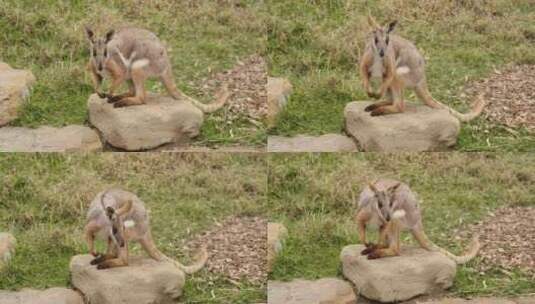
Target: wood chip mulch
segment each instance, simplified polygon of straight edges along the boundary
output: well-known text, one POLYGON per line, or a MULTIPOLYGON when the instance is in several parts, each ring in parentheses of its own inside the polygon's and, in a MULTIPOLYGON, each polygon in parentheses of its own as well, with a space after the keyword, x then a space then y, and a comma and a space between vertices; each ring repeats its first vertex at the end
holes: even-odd
POLYGON ((227 104, 227 115, 226 119, 227 123, 246 117, 250 122, 256 125, 261 125, 263 119, 267 114, 267 94, 266 92, 267 78, 266 64, 264 58, 258 55, 253 55, 240 61, 231 69, 214 75, 208 79, 203 79, 201 85, 204 92, 214 92, 219 88, 222 83, 227 83, 232 94, 227 104))
POLYGON ((483 113, 487 119, 493 121, 511 128, 525 127, 529 132, 535 132, 535 65, 520 65, 518 66, 509 66, 501 71, 496 70, 487 78, 470 84, 466 89, 466 93, 471 96, 477 95, 481 92, 485 92, 483 97, 487 100, 488 104, 483 113))
POLYGON ((484 272, 493 267, 498 266, 505 270, 520 269, 535 276, 535 207, 505 207, 497 210, 488 217, 485 221, 475 224, 466 231, 461 233, 463 237, 479 233, 482 246, 479 255, 483 258, 481 263, 478 267, 480 271, 484 272))
POLYGON ((231 283, 238 284, 240 280, 246 280, 254 284, 265 284, 267 279, 267 262, 266 258, 267 254, 267 220, 259 217, 231 217, 220 223, 216 223, 212 229, 201 234, 195 237, 187 243, 186 248, 199 248, 201 244, 206 244, 209 255, 207 263, 205 267, 210 272, 227 277, 231 283))

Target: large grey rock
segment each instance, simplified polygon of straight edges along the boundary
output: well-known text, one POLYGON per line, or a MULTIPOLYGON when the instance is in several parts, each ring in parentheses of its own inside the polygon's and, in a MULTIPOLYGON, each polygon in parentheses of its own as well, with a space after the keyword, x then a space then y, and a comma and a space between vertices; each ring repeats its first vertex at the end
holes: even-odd
POLYGON ((203 112, 187 101, 177 100, 170 97, 151 94, 147 95, 146 104, 119 108, 115 108, 104 99, 99 98, 95 93, 89 97, 88 103, 90 123, 100 131, 107 142, 115 147, 131 151, 150 149, 168 143, 174 143, 185 142, 199 134, 203 119, 203 112))
POLYGON ((102 150, 102 144, 97 133, 89 127, 76 125, 71 125, 60 128, 56 128, 47 126, 43 126, 36 129, 32 129, 20 127, 6 127, 0 128, 0 151, 7 152, 61 152, 84 151, 95 151, 102 150))
POLYGON ((345 152, 358 151, 355 142, 349 137, 339 134, 325 134, 317 137, 313 136, 300 135, 293 137, 269 136, 268 139, 268 152, 345 152))
POLYGON ((271 270, 276 257, 281 250, 282 252, 283 242, 287 235, 287 230, 282 224, 278 223, 272 223, 268 223, 267 238, 267 244, 268 246, 267 255, 268 270, 271 270))
POLYGON ((20 291, 0 291, 0 303, 5 304, 84 304, 82 296, 73 290, 65 288, 56 287, 44 290, 24 289, 20 291))
POLYGON ((4 266, 10 261, 15 251, 16 240, 14 236, 12 234, 8 233, 0 233, 0 272, 4 266))
POLYGON ((353 304, 357 302, 357 297, 351 286, 348 282, 334 278, 325 278, 315 281, 311 281, 298 279, 288 282, 268 281, 268 303, 273 304, 353 304))
POLYGON ((293 89, 292 85, 287 79, 283 78, 268 77, 266 91, 267 91, 268 113, 267 118, 268 124, 268 128, 273 126, 278 115, 287 104, 288 98, 291 93, 293 89))
POLYGON ((408 247, 402 248, 400 256, 369 260, 359 253, 366 247, 362 245, 351 245, 343 248, 341 255, 343 275, 352 282, 363 297, 382 302, 390 302, 407 300, 419 295, 430 294, 446 289, 452 286, 456 271, 456 264, 450 259, 438 252, 430 252, 420 248, 408 247))
POLYGON ((19 109, 23 104, 25 99, 30 95, 30 88, 35 81, 35 77, 30 71, 13 69, 7 63, 0 62, 0 126, 2 126, 17 118, 19 109))
POLYGON ((72 258, 70 264, 71 279, 72 285, 82 293, 90 303, 108 304, 131 303, 156 303, 160 304, 175 303, 177 299, 181 296, 185 282, 185 277, 184 273, 172 264, 168 262, 159 262, 152 259, 136 257, 131 257, 129 261, 129 266, 101 270, 97 270, 96 266, 90 265, 90 261, 94 258, 90 255, 77 255, 72 258))
MULTIPOLYGON (((520 303, 512 299, 501 298, 491 297, 487 297, 483 298, 466 299, 458 298, 446 298, 428 301, 416 302, 419 304, 515 304, 520 303)), ((535 303, 535 299, 531 299, 534 301, 528 303, 535 303)))
POLYGON ((347 104, 344 111, 346 132, 356 140, 364 151, 394 152, 399 151, 445 151, 455 145, 460 131, 460 122, 446 110, 433 109, 424 105, 407 103, 405 112, 403 113, 372 117, 369 112, 365 112, 364 108, 372 103, 366 102, 352 102, 347 104))

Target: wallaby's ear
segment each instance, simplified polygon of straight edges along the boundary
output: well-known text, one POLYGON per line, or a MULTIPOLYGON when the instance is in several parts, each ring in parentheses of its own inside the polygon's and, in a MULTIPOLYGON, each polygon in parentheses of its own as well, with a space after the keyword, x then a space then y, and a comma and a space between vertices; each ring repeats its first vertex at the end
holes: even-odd
POLYGON ((369 12, 368 17, 368 24, 374 29, 379 28, 379 26, 375 20, 371 15, 369 12))
POLYGON ((117 215, 119 216, 123 215, 127 213, 131 210, 133 204, 132 200, 128 200, 123 206, 116 211, 117 215))
POLYGON ((388 24, 387 30, 387 34, 388 33, 392 32, 395 28, 395 25, 396 27, 398 21, 396 20, 393 21, 388 24))
POLYGON ((88 26, 83 27, 85 28, 86 35, 88 39, 91 43, 94 43, 94 33, 90 27, 88 26))
POLYGON ((106 43, 107 43, 112 39, 114 34, 114 30, 113 29, 109 31, 106 34, 106 43))
POLYGON ((396 190, 398 189, 401 184, 399 181, 398 183, 397 183, 393 186, 388 189, 388 191, 389 195, 393 195, 396 190))

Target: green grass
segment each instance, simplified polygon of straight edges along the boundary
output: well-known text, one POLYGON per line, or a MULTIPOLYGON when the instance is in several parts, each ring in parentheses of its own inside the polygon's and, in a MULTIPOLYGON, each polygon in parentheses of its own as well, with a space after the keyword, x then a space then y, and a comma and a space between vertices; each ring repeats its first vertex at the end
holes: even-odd
MULTIPOLYGON (((0 231, 12 232, 17 240, 16 254, 9 265, 0 275, 0 289, 43 288, 69 285, 69 261, 73 255, 87 253, 87 247, 83 238, 83 229, 88 205, 97 193, 110 186, 118 186, 136 193, 145 203, 151 214, 152 231, 158 247, 167 255, 185 263, 191 263, 190 255, 183 251, 183 243, 196 234, 211 228, 214 223, 232 215, 261 215, 265 213, 266 163, 262 157, 254 155, 208 154, 114 154, 0 154, 0 174, 2 181, 0 196, 0 231)), ((186 303, 249 303, 266 301, 265 284, 251 284, 244 278, 237 287, 222 276, 202 270, 196 274, 187 276, 187 282, 182 300, 186 303)), ((146 255, 137 244, 131 244, 132 255, 146 255)), ((99 252, 104 250, 104 242, 98 242, 99 252)))
MULTIPOLYGON (((394 19, 399 20, 398 34, 412 40, 423 53, 427 61, 426 72, 431 92, 434 97, 460 111, 467 111, 469 102, 460 96, 464 85, 471 81, 484 78, 495 69, 510 64, 535 64, 534 41, 535 25, 532 21, 535 17, 535 8, 530 0, 467 1, 463 2, 450 0, 438 1, 395 0, 371 1, 332 0, 328 1, 270 1, 268 7, 268 59, 271 75, 289 78, 294 87, 288 106, 280 115, 277 125, 267 133, 275 135, 318 134, 340 131, 343 125, 343 109, 348 102, 356 100, 368 100, 357 71, 357 66, 369 28, 366 20, 368 9, 381 24, 394 19)), ((457 147, 460 151, 535 151, 535 135, 522 128, 516 129, 513 135, 504 127, 481 118, 463 125, 457 147)), ((407 100, 417 100, 412 92, 407 100)))
MULTIPOLYGON (((277 280, 290 280, 296 278, 315 279, 330 276, 342 277, 339 255, 344 246, 358 243, 357 226, 352 219, 355 211, 353 204, 366 182, 381 177, 397 179, 408 183, 421 201, 425 231, 436 244, 456 253, 461 253, 468 244, 469 239, 457 240, 455 232, 485 218, 488 213, 500 207, 509 206, 535 206, 535 156, 528 154, 425 153, 417 154, 336 154, 269 155, 268 195, 270 220, 282 222, 288 229, 289 236, 269 278, 277 280)), ((497 266, 483 274, 476 270, 481 259, 477 258, 468 264, 459 267, 451 294, 465 296, 485 295, 506 296, 535 293, 535 283, 531 275, 515 270, 507 274, 497 266)), ((401 235, 403 244, 414 244, 409 234, 405 233, 401 235)), ((368 233, 371 238, 376 239, 376 233, 368 233)))
MULTIPOLYGON (((84 67, 89 58, 88 46, 83 29, 84 25, 91 25, 103 34, 108 29, 118 25, 128 24, 146 28, 156 33, 168 47, 176 83, 184 92, 205 102, 211 101, 212 97, 201 94, 201 80, 221 71, 232 68, 238 59, 265 52, 265 24, 261 18, 263 6, 256 1, 245 0, 235 1, 185 1, 157 0, 148 2, 119 0, 111 1, 97 1, 8 0, 0 2, 0 46, 0 59, 16 68, 30 69, 38 79, 28 103, 22 110, 18 119, 11 124, 18 126, 37 127, 41 125, 61 126, 87 123, 87 99, 92 92, 91 81, 84 67)), ((201 142, 225 144, 264 145, 266 136, 264 129, 253 125, 244 119, 228 125, 224 109, 212 114, 208 115, 199 138, 201 142)), ((152 91, 165 91, 158 82, 152 81, 145 86, 152 91)))

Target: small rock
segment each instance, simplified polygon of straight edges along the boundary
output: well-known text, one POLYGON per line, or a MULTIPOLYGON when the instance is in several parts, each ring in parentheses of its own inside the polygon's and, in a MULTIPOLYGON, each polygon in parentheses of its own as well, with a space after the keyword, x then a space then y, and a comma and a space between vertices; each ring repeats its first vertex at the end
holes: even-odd
POLYGON ((267 116, 268 126, 273 126, 275 122, 277 116, 282 110, 286 106, 289 96, 292 92, 293 88, 291 84, 288 80, 284 78, 280 78, 268 77, 267 84, 267 91, 268 111, 267 116))
POLYGON ((268 151, 271 152, 347 152, 358 151, 355 142, 349 137, 339 134, 326 134, 316 137, 312 136, 300 135, 293 137, 269 136, 268 139, 268 151))
POLYGON ((269 272, 272 268, 276 257, 278 253, 282 250, 283 242, 286 237, 288 232, 286 228, 282 224, 278 223, 268 223, 267 239, 268 247, 267 258, 268 268, 269 272))
POLYGON ((366 256, 359 254, 365 247, 361 245, 351 245, 343 248, 341 255, 343 275, 352 282, 364 297, 381 302, 391 302, 407 300, 419 295, 434 293, 448 288, 452 286, 456 271, 456 264, 450 259, 438 252, 430 252, 420 248, 410 247, 402 248, 400 256, 384 258, 369 261, 366 256))
POLYGON ((357 297, 351 286, 348 282, 334 278, 325 278, 315 281, 311 281, 298 279, 288 282, 268 281, 268 302, 271 304, 353 304, 357 303, 357 297))
POLYGON ((102 150, 102 144, 97 133, 89 127, 75 125, 71 125, 60 128, 56 128, 47 126, 43 126, 36 129, 32 129, 20 127, 6 127, 0 128, 0 151, 5 152, 62 152, 85 151, 97 151, 102 150))
POLYGON ((24 289, 15 292, 11 291, 0 291, 0 303, 5 304, 84 304, 82 296, 73 290, 65 288, 56 287, 44 290, 24 289))
POLYGON ((368 102, 352 102, 347 104, 344 111, 346 132, 356 140, 364 151, 388 152, 405 151, 446 151, 455 145, 460 131, 460 122, 446 110, 433 109, 425 105, 407 103, 405 112, 396 114, 372 117, 369 112, 365 112, 364 108, 371 104, 368 102))
POLYGON ((88 100, 89 116, 90 122, 100 131, 107 142, 115 147, 131 151, 151 149, 167 143, 178 143, 186 141, 198 135, 203 121, 203 112, 186 101, 176 100, 170 97, 151 94, 147 95, 146 104, 119 108, 115 108, 104 99, 99 98, 95 93, 88 100))
POLYGON ((159 262, 152 259, 136 257, 130 257, 129 262, 129 266, 102 270, 98 270, 89 262, 94 258, 90 255, 77 255, 72 258, 70 263, 71 281, 73 286, 82 292, 89 303, 109 304, 124 303, 157 303, 161 304, 174 303, 182 294, 185 281, 185 277, 184 273, 173 265, 167 262, 159 262))
POLYGON ((30 89, 35 81, 35 77, 30 71, 13 69, 7 63, 0 62, 0 126, 5 125, 17 118, 19 109, 23 104, 25 99, 30 95, 30 89))
POLYGON ((9 262, 13 255, 15 251, 16 240, 14 236, 12 234, 8 233, 0 233, 0 271, 9 262))

